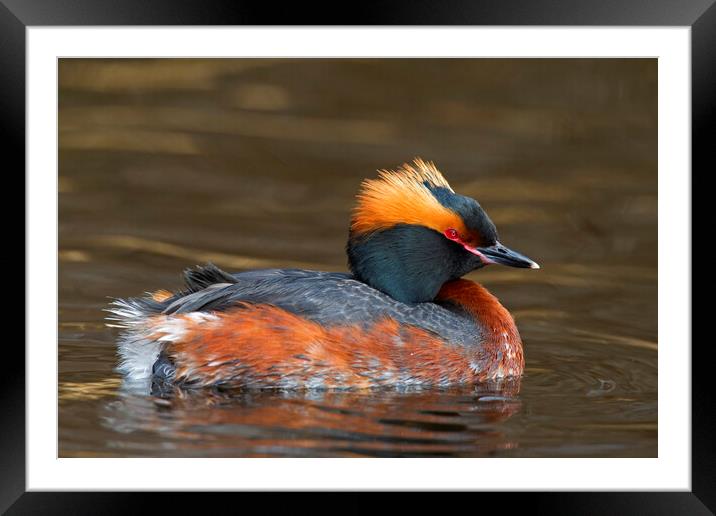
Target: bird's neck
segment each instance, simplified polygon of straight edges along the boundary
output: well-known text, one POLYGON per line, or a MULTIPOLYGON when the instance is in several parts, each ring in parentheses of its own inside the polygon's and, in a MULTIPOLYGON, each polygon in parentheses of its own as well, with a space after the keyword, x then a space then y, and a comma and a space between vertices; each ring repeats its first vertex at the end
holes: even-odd
POLYGON ((386 294, 398 301, 410 304, 433 301, 444 283, 452 279, 456 279, 474 268, 475 264, 467 260, 459 248, 435 231, 421 226, 409 225, 399 225, 386 230, 373 233, 367 236, 350 236, 347 247, 347 253, 351 270, 357 279, 386 294))
POLYGON ((501 304, 497 298, 481 285, 475 282, 463 279, 448 282, 442 287, 437 296, 437 302, 447 302, 459 306, 469 314, 480 328, 484 338, 480 348, 480 353, 476 360, 485 362, 482 369, 495 377, 516 376, 521 375, 524 369, 524 358, 521 338, 513 318, 509 311, 501 304))

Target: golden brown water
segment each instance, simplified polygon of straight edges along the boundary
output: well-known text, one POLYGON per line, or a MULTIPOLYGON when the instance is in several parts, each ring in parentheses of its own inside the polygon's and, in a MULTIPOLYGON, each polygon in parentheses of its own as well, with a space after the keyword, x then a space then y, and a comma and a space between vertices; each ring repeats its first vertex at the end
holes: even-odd
POLYGON ((657 456, 657 60, 400 60, 61 60, 60 65, 59 273, 59 456, 657 456), (539 272, 492 266, 469 276, 487 286, 515 316, 525 344, 526 371, 521 383, 418 392, 296 393, 250 393, 227 396, 187 393, 164 399, 124 392, 114 369, 116 331, 102 324, 108 297, 134 296, 150 290, 179 287, 181 269, 209 260, 231 271, 262 267, 300 267, 345 271, 344 247, 351 204, 361 179, 417 156, 435 161, 457 192, 477 198, 498 226, 502 242, 540 262, 539 272))

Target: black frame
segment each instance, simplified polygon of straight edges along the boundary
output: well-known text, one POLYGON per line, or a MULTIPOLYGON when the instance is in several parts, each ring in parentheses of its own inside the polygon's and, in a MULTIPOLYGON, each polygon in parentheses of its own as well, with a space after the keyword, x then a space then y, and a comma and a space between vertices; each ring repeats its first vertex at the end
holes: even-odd
MULTIPOLYGON (((206 1, 198 0, 0 0, 0 143, 4 148, 3 157, 15 156, 18 170, 25 167, 25 29, 29 26, 134 25, 522 25, 690 26, 692 39, 692 167, 702 169, 701 176, 716 170, 710 135, 716 134, 716 8, 715 0, 460 0, 436 2, 430 0, 396 1, 375 5, 358 1, 345 10, 339 4, 334 12, 321 3, 299 2, 277 6, 269 3, 223 0, 206 1)), ((532 508, 553 514, 709 514, 716 510, 716 458, 714 440, 715 426, 709 415, 713 406, 710 393, 708 350, 711 342, 702 342, 692 347, 692 492, 588 493, 470 494, 469 505, 502 499, 503 507, 508 496, 511 506, 518 497, 531 504, 532 508)), ((13 514, 39 513, 118 514, 136 508, 139 494, 117 493, 25 493, 25 351, 8 338, 4 351, 3 373, 0 377, 0 402, 4 434, 0 442, 0 510, 13 514)), ((185 495, 164 494, 151 496, 160 499, 164 510, 188 509, 185 495)), ((356 501, 354 508, 373 509, 356 501)), ((227 502, 228 494, 212 502, 227 502)))

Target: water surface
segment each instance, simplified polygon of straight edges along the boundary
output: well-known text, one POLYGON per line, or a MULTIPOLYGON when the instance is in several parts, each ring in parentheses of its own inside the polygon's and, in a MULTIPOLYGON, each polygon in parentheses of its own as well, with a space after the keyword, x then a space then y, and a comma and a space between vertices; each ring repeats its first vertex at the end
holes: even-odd
POLYGON ((64 457, 113 456, 596 456, 657 456, 657 261, 656 60, 529 60, 62 60, 60 64, 59 199, 59 455, 64 457), (521 382, 411 392, 183 393, 161 398, 128 392, 115 372, 117 330, 103 326, 108 297, 132 296, 160 288, 177 289, 183 268, 208 261, 232 271, 261 267, 299 267, 345 271, 344 248, 352 199, 361 180, 417 156, 435 161, 457 192, 477 198, 498 226, 502 242, 540 262, 539 272, 492 266, 468 276, 488 287, 513 312, 525 344, 526 370, 521 382))

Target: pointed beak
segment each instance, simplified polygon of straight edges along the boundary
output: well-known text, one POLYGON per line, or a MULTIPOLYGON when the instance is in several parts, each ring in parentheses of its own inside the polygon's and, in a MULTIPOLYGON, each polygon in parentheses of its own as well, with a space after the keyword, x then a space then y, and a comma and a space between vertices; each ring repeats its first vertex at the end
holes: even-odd
POLYGON ((495 263, 513 267, 539 269, 540 267, 537 263, 525 256, 502 245, 498 241, 495 245, 487 247, 479 247, 476 249, 487 261, 484 263, 495 263))

